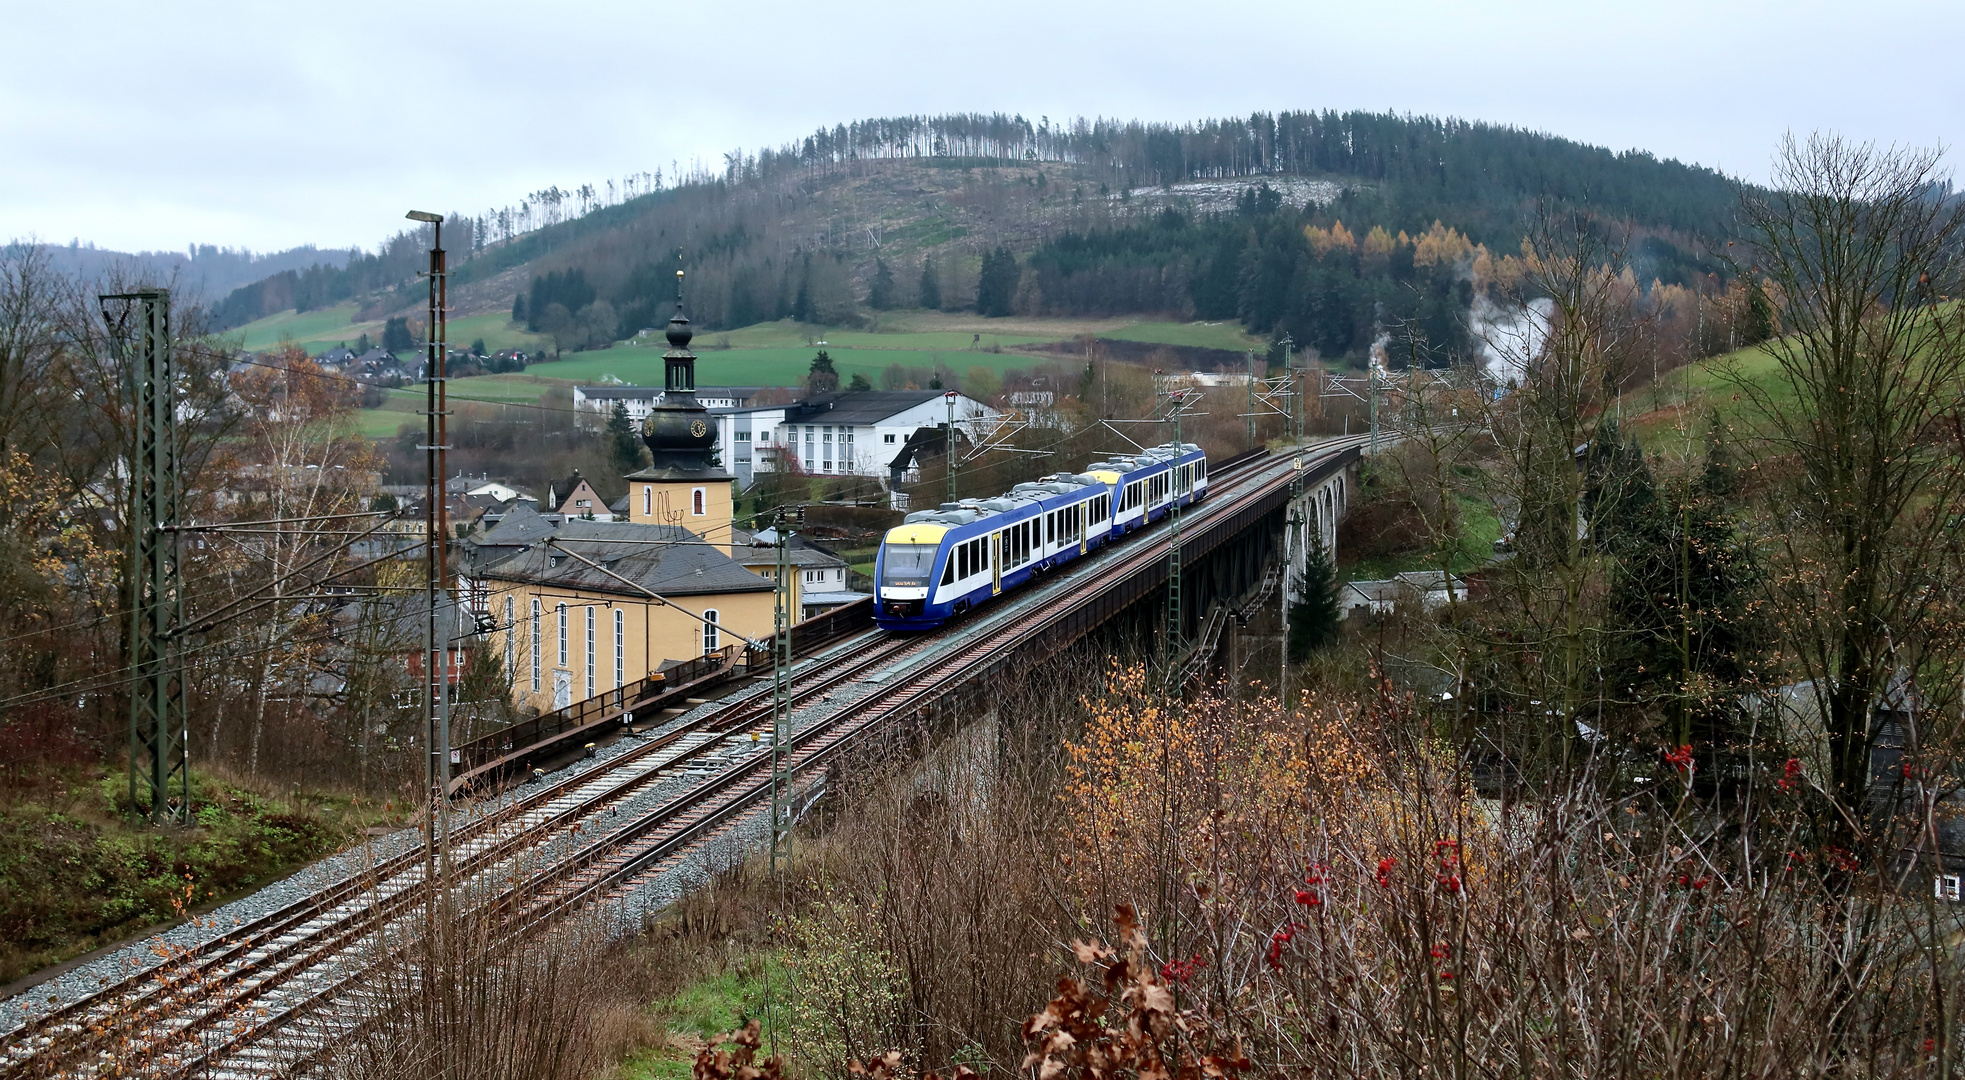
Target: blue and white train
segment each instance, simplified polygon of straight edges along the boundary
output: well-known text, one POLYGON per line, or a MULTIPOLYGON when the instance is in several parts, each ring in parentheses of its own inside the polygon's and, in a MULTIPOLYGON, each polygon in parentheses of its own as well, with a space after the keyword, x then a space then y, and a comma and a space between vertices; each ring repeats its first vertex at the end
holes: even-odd
POLYGON ((992 499, 968 500, 910 514, 884 537, 875 572, 876 621, 890 630, 929 630, 1028 582, 1033 577, 1091 553, 1108 542, 1163 518, 1176 502, 1186 506, 1206 497, 1208 464, 1198 445, 1167 443, 1134 455, 1091 464, 1083 473, 1057 473, 992 499))

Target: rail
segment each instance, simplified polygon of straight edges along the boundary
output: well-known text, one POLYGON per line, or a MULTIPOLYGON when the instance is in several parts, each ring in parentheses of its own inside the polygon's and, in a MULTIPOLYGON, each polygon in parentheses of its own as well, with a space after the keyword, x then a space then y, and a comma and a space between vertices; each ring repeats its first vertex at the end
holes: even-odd
POLYGON ((635 682, 515 724, 452 749, 454 772, 450 788, 452 794, 473 790, 562 750, 569 744, 586 740, 611 724, 622 721, 637 711, 658 710, 737 675, 738 647, 733 645, 672 666, 635 682))
MULTIPOLYGON (((264 1076, 294 1056, 260 1040, 335 1000, 361 972, 334 959, 388 920, 404 916, 426 889, 417 852, 405 852, 367 875, 269 915, 221 940, 189 948, 202 977, 159 986, 141 972, 33 1022, 0 1057, 0 1073, 14 1075, 62 1060, 78 1061, 130 1033, 112 1018, 150 1016, 165 1002, 204 1001, 179 1030, 145 1030, 142 1049, 123 1047, 171 1071, 264 1076)), ((554 782, 462 826, 455 873, 491 874, 526 846, 574 844, 573 859, 557 856, 529 881, 506 883, 500 908, 514 933, 631 886, 637 879, 756 805, 769 791, 769 756, 755 749, 769 710, 765 688, 757 688, 595 769, 554 782), (721 768, 712 778, 655 810, 616 821, 613 806, 669 776, 686 760, 715 760, 721 768)), ((1019 655, 1051 653, 1166 576, 1164 537, 1118 548, 1111 564, 1085 567, 1032 594, 1035 601, 968 624, 974 632, 922 669, 903 672, 910 656, 939 651, 935 636, 896 638, 875 634, 864 620, 871 607, 844 608, 794 628, 795 649, 809 657, 826 641, 861 633, 797 679, 792 698, 810 708, 849 681, 866 683, 872 692, 851 695, 799 729, 791 738, 792 772, 808 776, 884 725, 1019 655)), ((1267 465, 1246 478, 1222 475, 1224 503, 1205 502, 1196 511, 1193 549, 1211 548, 1288 497, 1287 489, 1357 458, 1354 447, 1333 447, 1291 477, 1267 465)), ((735 647, 723 658, 672 667, 659 693, 635 701, 630 687, 621 696, 532 730, 561 743, 578 731, 684 692, 669 680, 715 677, 713 669, 741 662, 735 647)))

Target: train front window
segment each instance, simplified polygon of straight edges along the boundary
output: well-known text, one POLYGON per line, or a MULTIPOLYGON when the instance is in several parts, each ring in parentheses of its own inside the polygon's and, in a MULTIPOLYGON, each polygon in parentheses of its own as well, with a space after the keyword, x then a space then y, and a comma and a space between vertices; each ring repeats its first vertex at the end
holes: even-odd
POLYGON ((900 587, 928 585, 933 563, 938 547, 931 544, 890 544, 885 547, 881 564, 881 581, 883 585, 900 587))

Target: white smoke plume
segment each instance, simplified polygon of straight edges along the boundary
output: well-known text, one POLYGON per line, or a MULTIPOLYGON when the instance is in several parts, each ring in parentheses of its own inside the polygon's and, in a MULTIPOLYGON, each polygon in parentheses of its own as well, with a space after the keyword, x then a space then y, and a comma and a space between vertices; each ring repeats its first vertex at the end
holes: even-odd
POLYGON ((1469 313, 1469 319, 1487 375, 1500 387, 1518 384, 1529 366, 1540 353, 1547 339, 1554 308, 1553 301, 1548 298, 1534 299, 1518 305, 1499 305, 1484 295, 1477 295, 1469 313))

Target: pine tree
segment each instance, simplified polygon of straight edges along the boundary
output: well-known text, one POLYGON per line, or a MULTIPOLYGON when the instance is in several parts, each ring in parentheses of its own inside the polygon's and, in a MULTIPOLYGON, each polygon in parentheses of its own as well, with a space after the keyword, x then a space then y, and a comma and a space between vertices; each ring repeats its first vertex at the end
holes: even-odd
POLYGON ((872 390, 871 384, 864 374, 856 371, 851 378, 848 389, 855 392, 872 390))
POLYGON ((394 317, 386 320, 381 344, 385 350, 394 353, 406 352, 415 348, 415 342, 409 330, 407 317, 394 317))
POLYGON ((1591 531, 1591 538, 1599 549, 1613 552, 1629 536, 1640 530, 1654 509, 1655 485, 1640 445, 1634 435, 1627 445, 1622 443, 1615 418, 1611 416, 1602 422, 1596 439, 1585 453, 1586 480, 1583 495, 1583 511, 1591 531))
POLYGON ((795 297, 790 312, 792 318, 799 322, 810 322, 812 314, 812 304, 810 294, 811 262, 808 255, 804 263, 795 297))
POLYGON ((524 293, 518 293, 514 298, 511 313, 511 318, 514 323, 522 323, 526 321, 526 302, 524 293))
POLYGON ((632 472, 640 467, 642 459, 642 444, 636 433, 624 403, 616 401, 606 426, 608 451, 615 465, 622 473, 632 472))
POLYGON ((1637 463, 1648 497, 1630 510, 1616 532, 1607 601, 1608 624, 1616 627, 1603 668, 1612 692, 1666 728, 1661 737, 1671 743, 1724 741, 1731 733, 1738 684, 1751 669, 1762 636, 1752 600, 1759 578, 1750 547, 1741 542, 1727 512, 1726 497, 1713 491, 1714 479, 1730 471, 1722 440, 1710 442, 1705 469, 1700 474, 1655 485, 1647 466, 1637 463))
POLYGON ((839 386, 839 377, 827 350, 820 350, 811 363, 807 379, 808 393, 815 395, 829 393, 837 390, 839 386))
POLYGON ((1295 663, 1306 659, 1310 653, 1334 643, 1340 635, 1339 587, 1334 565, 1319 538, 1307 552, 1305 569, 1298 577, 1295 587, 1297 600, 1290 606, 1287 645, 1289 658, 1295 663))
POLYGON ((1765 292, 1757 283, 1748 288, 1746 300, 1746 309, 1741 317, 1738 343, 1742 347, 1760 344, 1774 335, 1774 316, 1772 306, 1765 292))
POLYGON ((891 270, 882 259, 877 258, 875 271, 870 288, 867 305, 874 310, 887 310, 895 307, 895 284, 891 270))
POLYGON ((1015 258, 1005 246, 999 245, 995 250, 985 255, 982 266, 977 289, 977 311, 985 316, 1000 317, 1011 315, 1019 274, 1015 258))
POLYGON ((919 307, 931 310, 939 310, 942 306, 942 297, 938 272, 934 260, 930 258, 924 261, 919 286, 919 307))

